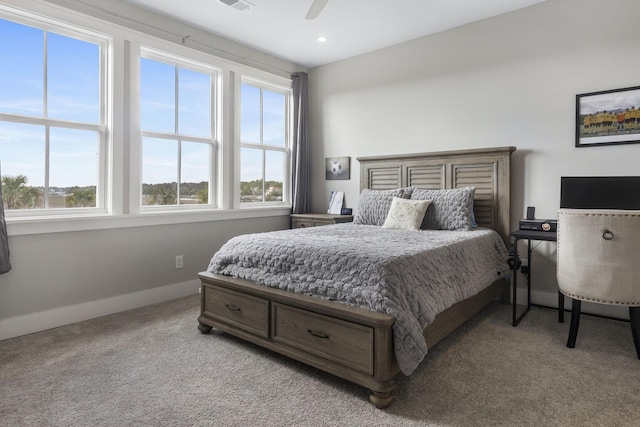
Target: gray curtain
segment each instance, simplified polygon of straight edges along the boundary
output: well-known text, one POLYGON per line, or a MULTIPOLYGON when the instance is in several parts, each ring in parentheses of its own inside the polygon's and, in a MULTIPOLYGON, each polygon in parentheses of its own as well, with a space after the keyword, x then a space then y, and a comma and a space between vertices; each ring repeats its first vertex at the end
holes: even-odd
POLYGON ((293 110, 294 114, 293 121, 292 169, 292 213, 308 213, 310 202, 309 198, 310 194, 309 148, 308 123, 308 74, 300 72, 292 75, 293 99, 293 110))
MULTIPOLYGON (((0 274, 5 273, 11 270, 11 267, 9 255, 8 237, 7 233, 4 211, 4 202, 2 196, 2 187, 0 183, 0 274)), ((0 168, 0 181, 1 179, 1 170, 0 168)))

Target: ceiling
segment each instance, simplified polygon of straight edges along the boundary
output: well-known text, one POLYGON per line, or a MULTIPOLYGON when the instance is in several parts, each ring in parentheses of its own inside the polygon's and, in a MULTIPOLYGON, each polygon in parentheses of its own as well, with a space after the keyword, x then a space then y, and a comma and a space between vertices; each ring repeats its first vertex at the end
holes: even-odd
POLYGON ((246 0, 255 6, 247 10, 240 11, 217 0, 124 0, 129 3, 174 18, 210 32, 255 48, 307 68, 311 68, 362 54, 410 40, 540 3, 544 0, 330 0, 316 19, 308 21, 305 17, 313 0, 246 0), (323 43, 317 41, 318 36, 327 36, 327 41, 323 43))

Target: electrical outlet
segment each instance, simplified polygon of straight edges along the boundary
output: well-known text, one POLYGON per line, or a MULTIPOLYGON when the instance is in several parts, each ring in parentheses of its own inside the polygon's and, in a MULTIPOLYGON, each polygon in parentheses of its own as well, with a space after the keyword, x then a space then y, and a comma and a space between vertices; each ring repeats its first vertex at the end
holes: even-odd
POLYGON ((178 269, 182 269, 183 267, 183 255, 179 255, 175 257, 175 268, 178 269))

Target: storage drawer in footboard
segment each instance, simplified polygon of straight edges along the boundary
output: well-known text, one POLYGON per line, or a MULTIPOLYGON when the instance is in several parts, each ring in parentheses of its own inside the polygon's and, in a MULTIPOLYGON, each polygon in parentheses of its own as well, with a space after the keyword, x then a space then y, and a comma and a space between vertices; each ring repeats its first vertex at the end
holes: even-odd
POLYGON ((202 286, 204 309, 202 314, 209 318, 223 322, 259 336, 269 338, 269 301, 262 298, 208 285, 202 286))
POLYGON ((373 374, 373 352, 374 332, 372 328, 286 305, 273 302, 272 307, 272 339, 307 352, 368 374, 373 374))

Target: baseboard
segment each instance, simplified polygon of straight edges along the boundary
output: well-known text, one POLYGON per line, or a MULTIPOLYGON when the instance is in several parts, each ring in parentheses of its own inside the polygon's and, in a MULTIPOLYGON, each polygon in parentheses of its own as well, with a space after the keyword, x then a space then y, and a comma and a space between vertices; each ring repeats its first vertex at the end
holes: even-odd
POLYGON ((198 293, 200 283, 197 279, 186 282, 178 283, 146 290, 58 308, 22 315, 0 320, 0 340, 12 338, 95 318, 170 300, 198 293))

